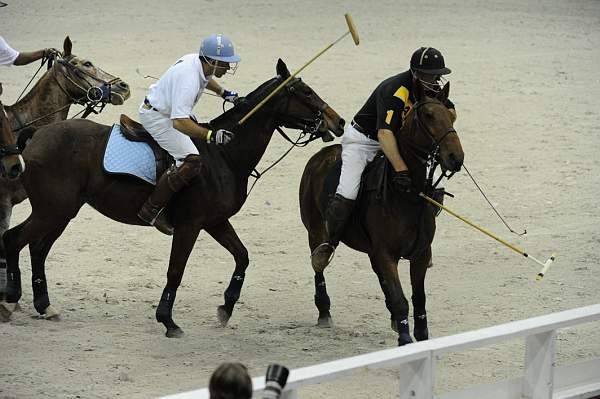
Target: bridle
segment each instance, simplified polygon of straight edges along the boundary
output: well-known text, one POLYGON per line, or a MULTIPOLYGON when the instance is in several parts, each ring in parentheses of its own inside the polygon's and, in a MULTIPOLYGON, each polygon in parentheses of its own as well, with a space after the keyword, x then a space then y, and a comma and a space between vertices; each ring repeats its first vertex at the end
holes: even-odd
POLYGON ((283 107, 283 111, 276 111, 277 130, 287 141, 298 147, 303 147, 312 141, 321 137, 323 133, 327 131, 324 111, 328 108, 328 104, 324 102, 319 107, 306 100, 303 96, 298 95, 297 85, 302 82, 300 78, 294 78, 284 87, 287 93, 285 106, 283 107), (289 108, 293 97, 316 114, 314 118, 289 117, 289 108), (280 126, 301 131, 299 139, 294 142, 280 129, 280 126), (301 142, 299 141, 308 134, 309 138, 301 142))
MULTIPOLYGON (((16 143, 12 144, 0 143, 0 160, 7 156, 16 155, 20 155, 20 151, 16 143)), ((5 122, 8 126, 7 129, 9 130, 9 134, 13 134, 12 133, 8 124, 8 120, 4 109, 0 102, 0 129, 4 130, 4 126, 5 122)), ((0 168, 4 173, 4 165, 0 163, 0 168)), ((5 141, 4 139, 1 141, 5 141)))
MULTIPOLYGON (((277 109, 273 110, 276 116, 276 129, 285 140, 292 144, 288 150, 262 172, 260 172, 255 168, 250 175, 256 179, 248 191, 246 196, 249 196, 255 185, 262 176, 286 157, 294 147, 303 147, 323 136, 323 130, 327 131, 324 111, 328 108, 328 104, 324 102, 320 106, 316 106, 299 95, 297 93, 296 85, 301 82, 301 78, 294 78, 285 86, 286 94, 286 103, 281 112, 277 109), (290 117, 288 113, 292 98, 294 97, 310 110, 316 113, 315 119, 308 118, 290 117), (302 131, 294 142, 281 128, 281 126, 293 129, 302 131), (309 137, 303 141, 302 140, 308 133, 309 137)), ((281 77, 273 81, 278 84, 281 77)))
POLYGON ((443 177, 451 178, 455 172, 448 173, 443 169, 441 175, 433 185, 432 183, 435 170, 440 164, 439 159, 440 146, 450 133, 457 133, 453 126, 450 126, 438 140, 427 125, 423 121, 419 111, 423 105, 434 103, 444 106, 438 99, 427 99, 415 103, 410 111, 412 115, 413 121, 408 132, 411 137, 415 137, 417 132, 422 131, 430 141, 430 145, 426 148, 418 145, 411 141, 406 139, 402 135, 398 138, 402 143, 402 147, 410 151, 421 164, 426 166, 429 170, 428 174, 427 181, 434 189, 443 177))
POLYGON ((72 84, 82 91, 82 96, 78 98, 74 98, 62 85, 56 74, 56 66, 52 67, 53 72, 53 76, 58 86, 70 99, 74 103, 86 106, 86 111, 82 117, 87 117, 91 112, 98 113, 102 111, 105 105, 109 102, 112 95, 120 96, 123 101, 125 100, 120 94, 112 91, 112 86, 122 80, 117 77, 107 80, 102 79, 90 73, 78 66, 69 62, 74 58, 73 54, 64 58, 57 58, 56 62, 65 68, 66 73, 62 75, 72 84), (72 76, 76 76, 81 81, 87 84, 87 88, 78 83, 72 76), (101 109, 96 112, 92 108, 101 103, 101 109), (87 78, 93 79, 94 83, 90 82, 87 78))
POLYGON ((62 111, 69 108, 73 104, 78 104, 86 107, 70 119, 77 117, 83 113, 82 118, 86 118, 90 113, 99 114, 110 100, 112 94, 122 97, 119 93, 112 91, 112 85, 120 81, 120 78, 115 77, 107 81, 99 78, 93 75, 79 67, 68 62, 76 56, 70 55, 64 58, 57 54, 52 54, 43 59, 39 68, 22 91, 17 101, 18 102, 22 95, 46 62, 48 62, 47 70, 51 70, 52 76, 60 90, 69 98, 69 103, 51 112, 24 123, 19 119, 17 114, 13 114, 20 126, 13 130, 15 133, 37 122, 62 111), (57 75, 57 69, 54 61, 65 69, 64 77, 76 87, 81 90, 83 96, 76 98, 62 85, 57 75), (87 89, 73 79, 73 74, 88 85, 87 89), (87 76, 101 85, 95 85, 89 82, 83 75, 87 76))

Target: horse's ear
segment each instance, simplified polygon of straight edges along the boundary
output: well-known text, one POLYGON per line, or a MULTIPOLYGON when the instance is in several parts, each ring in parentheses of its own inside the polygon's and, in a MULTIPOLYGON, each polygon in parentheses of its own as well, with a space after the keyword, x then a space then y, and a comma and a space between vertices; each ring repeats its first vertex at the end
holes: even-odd
POLYGON ((439 101, 443 103, 447 100, 449 96, 450 82, 447 82, 444 86, 442 90, 438 93, 436 97, 439 101))
POLYGON ((278 59, 277 65, 276 68, 277 74, 283 78, 283 79, 287 79, 290 75, 290 73, 285 63, 282 59, 278 59))
POLYGON ((63 57, 67 57, 67 56, 71 55, 72 45, 72 43, 68 35, 66 37, 63 44, 63 57))
POLYGON ((425 97, 425 90, 422 83, 420 79, 416 79, 415 84, 415 97, 416 101, 422 101, 425 97))

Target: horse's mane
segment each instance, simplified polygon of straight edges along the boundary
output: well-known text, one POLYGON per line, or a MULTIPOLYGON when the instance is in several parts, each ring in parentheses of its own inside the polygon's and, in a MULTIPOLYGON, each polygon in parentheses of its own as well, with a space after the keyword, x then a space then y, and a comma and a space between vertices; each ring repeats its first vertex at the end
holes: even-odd
POLYGON ((232 128, 232 123, 237 124, 238 121, 272 91, 272 87, 275 83, 279 83, 281 78, 277 76, 263 83, 249 94, 241 99, 234 107, 226 111, 209 122, 209 126, 212 128, 218 127, 225 128, 232 128))

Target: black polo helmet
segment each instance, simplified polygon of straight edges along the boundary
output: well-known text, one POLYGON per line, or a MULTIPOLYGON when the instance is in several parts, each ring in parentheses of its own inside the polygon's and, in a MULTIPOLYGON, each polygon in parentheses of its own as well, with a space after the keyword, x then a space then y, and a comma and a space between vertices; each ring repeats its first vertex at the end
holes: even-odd
POLYGON ((421 47, 414 52, 411 58, 410 67, 413 71, 418 71, 433 75, 443 75, 450 74, 451 70, 445 66, 444 58, 440 51, 432 47, 421 47))

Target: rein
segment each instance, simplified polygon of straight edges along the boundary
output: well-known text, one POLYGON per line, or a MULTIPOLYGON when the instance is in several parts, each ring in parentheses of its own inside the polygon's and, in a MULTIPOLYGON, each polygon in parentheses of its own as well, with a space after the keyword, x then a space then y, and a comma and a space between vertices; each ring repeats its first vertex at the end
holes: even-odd
MULTIPOLYGON (((248 197, 256 184, 261 177, 280 162, 296 147, 304 147, 313 141, 321 137, 322 133, 319 132, 325 127, 324 111, 329 105, 324 102, 317 110, 317 115, 314 119, 304 118, 291 118, 287 116, 292 96, 294 96, 296 91, 294 85, 302 79, 296 78, 289 83, 285 87, 288 94, 286 97, 287 101, 283 112, 276 112, 276 118, 277 124, 276 129, 281 136, 291 144, 290 148, 284 152, 281 156, 264 170, 260 173, 255 167, 250 176, 256 178, 246 196, 248 197), (302 131, 294 142, 281 128, 281 126, 302 131), (301 141, 308 133, 309 137, 305 140, 301 141)), ((314 108, 307 102, 298 97, 297 99, 309 108, 314 108)))

